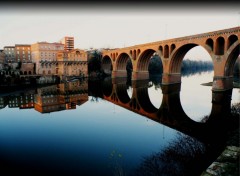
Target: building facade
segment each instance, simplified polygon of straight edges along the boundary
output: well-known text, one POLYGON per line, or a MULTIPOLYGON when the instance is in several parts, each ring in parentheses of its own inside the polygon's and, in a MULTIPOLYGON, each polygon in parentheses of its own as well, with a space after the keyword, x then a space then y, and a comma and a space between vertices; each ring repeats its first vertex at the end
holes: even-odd
POLYGON ((64 49, 65 51, 69 51, 74 49, 74 37, 69 37, 67 36, 63 38, 60 40, 60 43, 64 44, 64 49))
POLYGON ((5 54, 3 50, 0 50, 0 72, 3 68, 3 66, 5 62, 5 54))
POLYGON ((16 56, 15 61, 18 62, 32 62, 31 55, 31 45, 25 44, 16 44, 15 47, 15 58, 16 56))
POLYGON ((37 42, 39 43, 32 44, 31 47, 32 60, 35 64, 36 68, 35 67, 36 74, 47 75, 52 75, 56 74, 56 64, 52 64, 52 63, 56 63, 57 59, 57 53, 64 50, 64 45, 60 43, 55 43, 41 42, 37 42))
POLYGON ((5 58, 5 62, 9 63, 16 62, 15 51, 15 46, 5 46, 4 48, 5 58))
POLYGON ((80 76, 87 77, 88 73, 87 58, 87 52, 86 52, 83 50, 77 49, 73 49, 75 50, 68 51, 64 51, 58 52, 57 59, 58 63, 56 68, 56 72, 58 75, 65 76, 80 76))
POLYGON ((3 64, 5 61, 5 55, 4 50, 0 50, 0 64, 3 64))

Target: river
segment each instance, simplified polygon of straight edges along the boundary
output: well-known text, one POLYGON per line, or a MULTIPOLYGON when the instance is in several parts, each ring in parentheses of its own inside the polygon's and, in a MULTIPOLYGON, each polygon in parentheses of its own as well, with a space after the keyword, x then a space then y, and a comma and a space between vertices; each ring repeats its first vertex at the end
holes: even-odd
POLYGON ((96 81, 84 80, 30 90, 6 94, 0 93, 0 174, 10 175, 15 172, 26 175, 119 175, 198 175, 209 166, 225 147, 226 139, 225 133, 232 129, 236 121, 226 119, 223 115, 228 115, 230 105, 240 102, 240 89, 234 89, 226 94, 212 93, 211 86, 204 86, 200 84, 212 81, 213 72, 204 72, 182 77, 182 84, 175 86, 164 86, 155 80, 142 81, 134 83, 121 80, 106 79, 105 81, 96 81), (217 97, 227 97, 230 102, 219 101, 217 97))

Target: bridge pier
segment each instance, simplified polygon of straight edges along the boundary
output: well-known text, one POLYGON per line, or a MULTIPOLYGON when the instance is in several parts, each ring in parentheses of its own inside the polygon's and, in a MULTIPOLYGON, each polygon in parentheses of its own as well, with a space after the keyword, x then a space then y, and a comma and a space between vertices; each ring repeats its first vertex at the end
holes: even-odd
POLYGON ((125 77, 127 77, 127 71, 125 70, 115 70, 117 71, 112 71, 112 78, 125 77))
POLYGON ((164 85, 177 84, 181 83, 181 74, 179 73, 163 73, 162 78, 162 84, 164 85))
POLYGON ((145 80, 133 80, 132 83, 132 88, 148 87, 149 80, 147 79, 145 80))
POLYGON ((126 84, 127 81, 127 77, 116 77, 112 78, 112 84, 126 84))
POLYGON ((147 71, 133 71, 132 74, 132 80, 140 80, 149 79, 149 72, 147 71))
POLYGON ((170 94, 179 93, 181 90, 181 83, 177 84, 175 84, 163 85, 161 87, 163 95, 164 94, 170 94))
POLYGON ((210 119, 212 120, 217 119, 228 118, 230 113, 231 113, 231 107, 232 93, 232 89, 228 89, 230 90, 222 91, 216 91, 212 90, 212 108, 211 112, 209 116, 209 121, 210 119))
POLYGON ((233 76, 226 77, 224 76, 214 76, 213 81, 212 90, 215 91, 224 91, 229 90, 233 88, 233 76))

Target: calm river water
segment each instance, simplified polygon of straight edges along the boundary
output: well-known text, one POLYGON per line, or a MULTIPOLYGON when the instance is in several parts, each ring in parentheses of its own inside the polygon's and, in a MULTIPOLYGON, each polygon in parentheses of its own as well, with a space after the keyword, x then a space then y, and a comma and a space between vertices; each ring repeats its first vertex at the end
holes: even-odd
POLYGON ((106 176, 111 175, 198 175, 215 159, 225 146, 226 132, 236 122, 229 120, 226 124, 223 114, 229 112, 229 105, 240 102, 240 89, 233 89, 232 93, 217 93, 213 94, 210 86, 204 86, 200 84, 212 81, 213 72, 205 72, 182 77, 182 84, 175 86, 162 86, 157 79, 134 83, 121 80, 88 81, 74 82, 12 93, 1 92, 0 97, 0 175, 11 175, 14 171, 18 175, 102 175, 106 176), (221 97, 231 101, 222 102, 221 97), (210 119, 203 118, 210 115, 210 119))

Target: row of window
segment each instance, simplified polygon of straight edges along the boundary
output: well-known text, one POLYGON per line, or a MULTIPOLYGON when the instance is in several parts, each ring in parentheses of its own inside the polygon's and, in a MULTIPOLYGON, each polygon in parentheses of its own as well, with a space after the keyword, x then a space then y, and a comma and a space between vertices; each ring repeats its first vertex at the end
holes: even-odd
MULTIPOLYGON (((14 55, 16 53, 12 52, 8 51, 10 52, 6 53, 6 55, 14 55)), ((27 52, 27 53, 24 51, 22 51, 23 56, 25 54, 30 54, 30 51, 27 52)), ((19 50, 18 52, 17 50, 17 54, 20 54, 19 50)))
POLYGON ((16 48, 4 48, 5 52, 7 49, 7 51, 12 50, 12 51, 16 48))
MULTIPOLYGON (((10 51, 11 50, 12 51, 16 49, 14 48, 4 48, 4 50, 10 51)), ((26 50, 30 50, 30 47, 27 47, 26 50)), ((17 50, 20 50, 21 48, 19 47, 17 47, 17 50)), ((25 47, 22 47, 22 49, 23 50, 25 50, 25 47)))
POLYGON ((52 55, 53 56, 57 55, 54 53, 50 54, 52 53, 48 53, 41 52, 41 56, 45 55, 46 57, 47 55, 47 53, 50 57, 52 55))
MULTIPOLYGON (((29 57, 31 57, 31 55, 29 53, 27 56, 29 57)), ((26 55, 22 55, 22 57, 26 57, 26 56, 26 55)), ((21 54, 17 54, 18 58, 20 55, 21 54)))
MULTIPOLYGON (((23 58, 23 62, 24 61, 27 59, 23 58)), ((30 58, 27 60, 31 60, 31 58, 30 58)), ((20 61, 19 57, 18 60, 19 61, 20 61)))
MULTIPOLYGON (((28 50, 30 50, 30 47, 25 48, 28 50)), ((21 47, 17 47, 17 50, 21 49, 19 48, 21 47)), ((22 50, 25 50, 24 46, 23 48, 22 46, 22 50)))
POLYGON ((41 49, 50 50, 63 50, 64 49, 63 46, 40 46, 41 49))
MULTIPOLYGON (((25 54, 25 51, 22 51, 22 54, 25 54)), ((17 54, 20 54, 19 50, 18 52, 17 50, 17 54)), ((26 52, 29 54, 30 54, 30 51, 26 52)))

